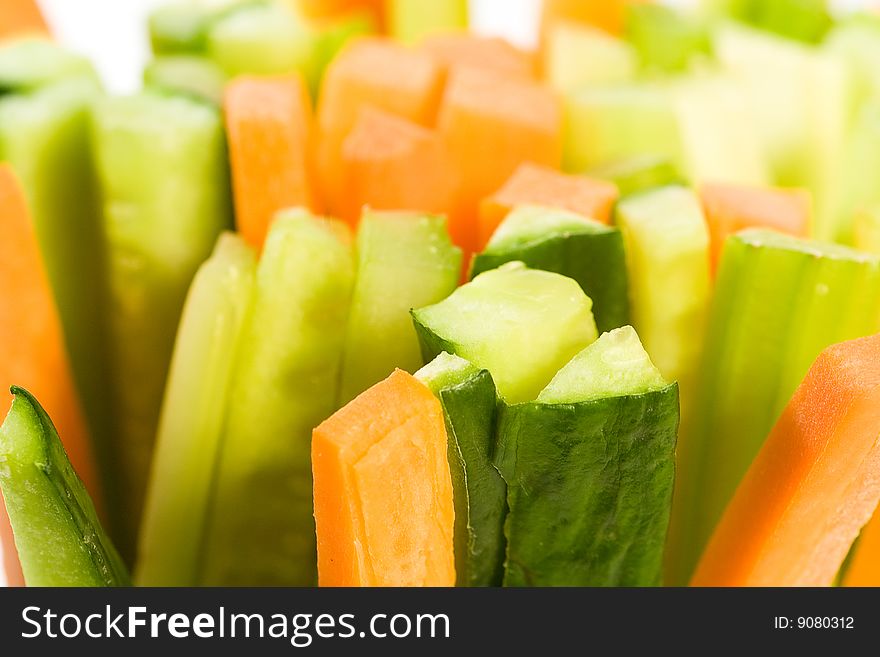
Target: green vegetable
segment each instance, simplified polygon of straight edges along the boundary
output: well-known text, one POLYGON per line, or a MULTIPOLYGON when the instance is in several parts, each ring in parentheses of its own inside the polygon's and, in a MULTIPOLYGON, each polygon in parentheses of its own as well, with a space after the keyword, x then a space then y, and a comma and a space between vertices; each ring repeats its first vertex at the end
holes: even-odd
POLYGON ((696 401, 683 425, 675 517, 671 548, 671 582, 685 584, 710 534, 738 484, 785 405, 820 351, 831 344, 880 331, 880 258, 839 246, 802 240, 769 231, 751 230, 728 237, 719 268, 696 401))
POLYGON ((210 253, 220 232, 231 225, 231 206, 224 136, 219 112, 208 105, 183 98, 144 94, 137 96, 103 100, 95 109, 93 141, 99 178, 102 187, 104 229, 107 241, 107 301, 111 386, 105 408, 114 409, 116 437, 107 447, 120 477, 107 496, 119 502, 124 524, 120 546, 125 556, 131 553, 139 521, 165 381, 181 309, 193 275, 210 253))
POLYGON ((627 16, 625 29, 626 37, 633 45, 639 54, 643 68, 657 72, 677 72, 687 69, 694 59, 699 56, 708 56, 710 52, 710 39, 705 25, 694 16, 673 8, 655 4, 639 4, 633 3, 627 9, 627 16))
POLYGON ((507 483, 509 512, 505 525, 507 549, 504 586, 646 586, 659 584, 673 487, 675 442, 679 416, 677 384, 667 386, 644 352, 633 329, 626 327, 605 334, 566 365, 534 402, 502 407, 499 412, 496 464, 507 483))
POLYGON ((459 357, 443 353, 416 373, 416 377, 429 386, 442 403, 446 420, 448 439, 448 459, 452 476, 455 512, 455 526, 454 545, 457 586, 499 586, 502 580, 504 553, 503 525, 506 512, 506 485, 492 463, 495 439, 496 390, 490 374, 459 357))
POLYGON ((597 337, 591 302, 575 281, 558 274, 526 268, 522 263, 509 263, 478 276, 440 303, 412 311, 425 362, 429 361, 444 351, 460 356, 491 372, 501 398, 511 403, 533 399, 564 363, 597 337))
POLYGON ((693 191, 682 187, 666 187, 626 198, 617 205, 617 222, 623 233, 627 254, 633 323, 653 361, 667 379, 677 381, 681 384, 686 401, 692 387, 702 342, 703 329, 710 296, 709 237, 699 200, 693 191))
POLYGON ((721 12, 759 28, 787 38, 810 43, 819 42, 832 23, 827 0, 704 0, 712 12, 717 13, 721 12))
POLYGON ((590 176, 613 182, 618 188, 621 197, 625 197, 630 195, 664 186, 682 184, 686 182, 675 166, 667 157, 647 155, 645 156, 636 156, 609 163, 589 171, 590 176))
POLYGON ((209 585, 269 585, 310 586, 316 584, 316 552, 312 497, 310 446, 312 429, 334 411, 339 391, 339 376, 354 273, 353 253, 344 228, 298 211, 279 214, 270 230, 257 271, 253 302, 243 327, 231 383, 216 480, 208 516, 201 583, 209 585))
POLYGON ((33 37, 13 40, 0 46, 0 94, 32 91, 61 80, 73 78, 86 78, 97 83, 97 76, 89 60, 66 50, 46 39, 33 37))
POLYGON ((557 273, 574 279, 593 301, 593 311, 598 331, 605 331, 625 325, 629 320, 627 276, 623 243, 620 231, 572 212, 535 206, 520 206, 510 213, 491 238, 485 251, 473 258, 471 272, 472 277, 511 261, 521 261, 529 267, 557 273))
POLYGON ((12 407, 0 429, 0 486, 14 533, 16 546, 27 586, 129 586, 129 577, 119 556, 101 526, 91 500, 84 486, 71 466, 51 420, 36 400, 25 390, 15 387, 10 390, 14 396, 12 407))
POLYGON ((146 88, 172 93, 179 93, 210 102, 218 106, 222 105, 224 87, 227 80, 226 75, 217 65, 207 58, 191 55, 170 55, 154 58, 144 70, 144 84, 146 88))
POLYGON ((574 92, 588 85, 622 83, 635 80, 639 67, 638 54, 630 44, 603 31, 584 24, 561 21, 553 25, 546 36, 544 69, 546 77, 551 86, 564 93, 574 92))
POLYGON ((460 276, 462 253, 449 240, 445 218, 404 213, 380 213, 367 211, 362 217, 357 236, 357 274, 346 336, 340 394, 341 406, 398 368, 413 372, 422 365, 418 339, 413 329, 409 313, 411 309, 439 302, 455 290, 460 276))
POLYGON ((880 68, 875 64, 880 58, 880 18, 872 14, 857 14, 839 22, 829 33, 823 45, 823 49, 840 57, 847 65, 852 75, 854 90, 852 99, 854 111, 873 98, 880 98, 880 68))
POLYGON ((858 249, 875 254, 880 255, 880 205, 862 209, 858 212, 855 223, 855 245, 858 249))
POLYGON ((425 37, 436 32, 459 30, 466 30, 468 26, 468 9, 467 0, 433 0, 429 3, 422 0, 388 0, 387 17, 390 35, 399 41, 409 44, 415 44, 425 37))
POLYGON ((265 4, 259 0, 181 0, 157 7, 150 15, 148 22, 152 49, 155 55, 199 54, 205 51, 207 43, 207 34, 212 24, 221 18, 249 6, 265 4))
POLYGON ((578 173, 637 155, 663 156, 678 164, 682 159, 682 146, 677 119, 671 103, 662 90, 651 84, 626 84, 584 88, 566 95, 564 107, 563 163, 565 170, 578 173))
POLYGON ((253 251, 236 235, 229 233, 220 236, 213 255, 198 271, 189 292, 178 332, 163 405, 139 543, 136 581, 142 586, 193 586, 197 584, 202 560, 208 547, 204 544, 205 522, 229 398, 230 379, 243 323, 252 295, 256 261, 253 251))

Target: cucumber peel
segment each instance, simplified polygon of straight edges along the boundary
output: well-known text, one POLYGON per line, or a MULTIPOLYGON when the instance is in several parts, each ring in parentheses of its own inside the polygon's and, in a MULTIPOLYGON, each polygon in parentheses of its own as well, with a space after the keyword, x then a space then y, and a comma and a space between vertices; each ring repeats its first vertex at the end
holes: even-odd
POLYGON ((27 38, 14 40, 0 47, 0 96, 12 92, 28 92, 63 79, 86 77, 97 85, 97 74, 88 59, 65 50, 48 39, 40 38, 27 38))
POLYGON ((0 485, 13 529, 17 551, 28 586, 126 586, 130 584, 129 576, 121 559, 101 526, 91 499, 69 461, 52 422, 35 398, 23 389, 14 386, 10 389, 14 397, 12 407, 0 429, 0 485))

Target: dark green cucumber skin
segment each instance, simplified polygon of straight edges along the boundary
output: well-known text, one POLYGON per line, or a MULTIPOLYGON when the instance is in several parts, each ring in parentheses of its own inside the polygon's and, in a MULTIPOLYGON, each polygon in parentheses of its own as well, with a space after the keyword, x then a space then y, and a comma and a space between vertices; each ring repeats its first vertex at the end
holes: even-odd
POLYGON ((423 364, 428 364, 441 353, 446 352, 446 353, 458 355, 456 345, 440 337, 424 325, 418 320, 417 311, 414 310, 410 313, 413 320, 413 324, 417 335, 423 360, 423 364))
POLYGON ((472 262, 470 278, 511 261, 523 261, 528 267, 564 275, 575 280, 592 300, 595 320, 600 333, 629 324, 628 281, 622 236, 619 230, 610 229, 606 232, 578 234, 559 234, 496 253, 489 251, 476 255, 472 262))
POLYGON ((505 546, 503 529, 506 512, 506 485, 491 460, 495 441, 496 391, 491 375, 487 370, 481 370, 461 383, 443 388, 437 392, 444 410, 448 439, 448 458, 452 477, 455 512, 454 552, 457 577, 456 586, 465 587, 501 586, 505 546))
POLYGON ((668 526, 674 479, 674 456, 679 418, 678 384, 672 384, 658 391, 573 404, 521 404, 499 408, 495 463, 507 483, 509 511, 505 525, 507 552, 503 582, 504 586, 658 586, 661 581, 662 557, 668 526))
POLYGON ((69 460, 52 421, 41 405, 31 393, 20 387, 14 386, 9 390, 13 395, 23 397, 35 412, 40 425, 39 429, 48 461, 38 466, 56 490, 58 497, 70 514, 70 518, 82 536, 82 542, 89 554, 90 559, 103 584, 108 587, 125 587, 132 586, 130 576, 119 554, 102 527, 91 499, 69 460))

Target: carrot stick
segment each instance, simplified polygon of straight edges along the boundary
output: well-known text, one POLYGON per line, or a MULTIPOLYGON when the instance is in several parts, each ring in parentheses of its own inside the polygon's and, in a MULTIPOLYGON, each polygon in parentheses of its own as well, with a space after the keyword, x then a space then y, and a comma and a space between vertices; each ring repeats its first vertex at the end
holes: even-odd
POLYGON ((273 216, 281 209, 297 206, 306 207, 315 213, 320 211, 318 196, 315 189, 312 165, 313 117, 306 84, 298 74, 264 78, 242 77, 230 83, 225 93, 224 102, 234 191, 237 229, 251 245, 261 248, 273 216))
MULTIPOLYGON (((7 391, 0 394, 0 408, 8 408, 12 396, 7 394, 11 385, 24 386, 38 396, 55 423, 72 463, 94 497, 97 479, 85 426, 72 378, 59 319, 22 189, 9 166, 0 163, 0 262, 0 363, 0 389, 7 391)), ((21 583, 20 574, 12 560, 17 558, 4 508, 0 521, 0 532, 9 582, 21 583)))
POLYGON ((453 586, 456 578, 453 550, 454 517, 452 483, 447 458, 447 437, 441 405, 425 385, 401 369, 360 395, 314 430, 312 446, 315 515, 318 546, 319 586, 453 586))
POLYGON ((831 585, 861 528, 868 522, 880 499, 880 343, 880 334, 833 345, 820 354, 787 406, 737 490, 701 559, 691 584, 699 586, 814 586, 831 585))
POLYGON ((3 0, 0 4, 0 39, 32 33, 48 34, 49 30, 46 22, 35 0, 3 0))
POLYGON ((625 25, 627 5, 647 2, 651 0, 543 0, 543 7, 541 21, 541 30, 542 34, 557 21, 564 20, 583 23, 594 26, 614 35, 620 34, 623 30, 625 25))
POLYGON ((423 40, 419 47, 433 57, 447 72, 460 67, 475 68, 491 71, 503 76, 528 80, 536 78, 536 63, 532 53, 517 48, 502 38, 478 36, 467 32, 452 32, 433 35, 423 40))
POLYGON ((843 585, 850 587, 880 587, 880 508, 878 508, 870 522, 862 529, 853 558, 843 578, 843 585))

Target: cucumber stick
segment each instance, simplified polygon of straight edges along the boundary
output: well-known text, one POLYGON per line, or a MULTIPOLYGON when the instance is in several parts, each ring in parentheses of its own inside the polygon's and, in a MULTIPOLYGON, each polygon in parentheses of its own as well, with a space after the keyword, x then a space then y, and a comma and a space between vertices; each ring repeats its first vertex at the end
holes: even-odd
POLYGON ((231 205, 224 135, 218 110, 185 98, 146 94, 104 100, 97 105, 94 116, 93 141, 102 193, 104 230, 107 242, 107 313, 110 378, 117 436, 108 450, 121 476, 107 497, 120 500, 123 519, 122 554, 130 554, 140 515, 165 380, 179 318, 186 293, 196 269, 208 257, 219 233, 231 225, 231 205))
POLYGON ((684 179, 670 159, 660 156, 644 155, 623 159, 594 169, 589 172, 590 176, 614 183, 618 188, 621 198, 660 187, 684 184, 684 179))
POLYGON ((455 514, 454 546, 457 587, 498 586, 502 580, 504 555, 503 525, 506 512, 506 485, 492 463, 495 440, 496 391, 490 373, 456 356, 443 353, 416 373, 416 377, 428 385, 441 402, 445 415, 448 439, 448 460, 452 477, 455 514))
POLYGON ((194 586, 197 582, 201 559, 206 547, 204 543, 205 522, 220 445, 231 374, 243 322, 250 304, 256 267, 255 254, 238 236, 228 233, 220 236, 213 255, 198 271, 188 294, 176 340, 162 411, 139 543, 136 580, 142 586, 194 586))
POLYGON ((802 240, 767 231, 750 230, 727 239, 716 284, 697 398, 684 424, 680 458, 680 474, 670 552, 671 582, 685 583, 705 543, 738 484, 788 400, 820 351, 829 345, 880 331, 880 258, 843 247, 802 240))
POLYGON ((698 361, 710 293, 709 244, 708 231, 699 201, 692 190, 671 186, 629 197, 620 202, 617 209, 617 222, 623 233, 627 254, 633 323, 654 363, 668 380, 680 382, 686 400, 692 388, 698 361))
POLYGON ((125 586, 129 584, 129 576, 119 556, 101 526, 91 500, 69 461, 51 420, 36 400, 25 390, 13 387, 13 405, 0 429, 0 487, 15 537, 15 542, 27 586, 125 586))
POLYGON ((208 33, 212 24, 223 17, 255 4, 263 4, 262 0, 179 0, 160 6, 149 15, 148 24, 151 45, 154 55, 198 54, 205 52, 208 33))
POLYGON ((425 362, 429 361, 444 351, 460 356, 491 373, 502 398, 512 404, 533 399, 562 365, 598 336, 591 308, 593 304, 575 281, 558 274, 526 268, 522 263, 514 262, 481 274, 439 303, 412 311, 425 362))
POLYGON ((144 84, 145 88, 168 93, 177 93, 204 100, 218 106, 222 105, 223 92, 227 79, 225 74, 219 66, 207 58, 193 55, 178 55, 176 56, 165 56, 154 58, 144 70, 144 84))
POLYGON ((316 553, 311 480, 310 443, 312 429, 335 410, 344 340, 354 276, 353 254, 347 230, 339 224, 314 218, 298 210, 280 214, 271 228, 258 268, 251 307, 245 320, 233 371, 216 478, 210 504, 200 583, 210 585, 314 585, 316 581, 316 553))
POLYGON ((0 46, 0 95, 33 91, 58 81, 74 78, 87 78, 97 83, 97 74, 87 58, 72 53, 44 38, 30 38, 12 39, 0 46))
POLYGON ((471 269, 472 277, 511 261, 521 261, 531 268, 554 272, 574 279, 593 302, 593 311, 598 331, 607 331, 629 323, 628 285, 623 242, 620 231, 572 212, 536 206, 519 206, 508 215, 491 238, 485 251, 474 258, 471 269))
POLYGON ((509 512, 505 524, 507 545, 504 586, 646 586, 659 584, 673 489, 675 447, 679 416, 677 384, 668 385, 647 357, 632 327, 626 327, 604 334, 562 368, 534 402, 499 407, 495 463, 507 483, 509 512))
POLYGON ((357 240, 357 272, 346 336, 339 405, 343 405, 374 384, 385 378, 397 367, 414 373, 422 364, 418 340, 409 313, 411 309, 439 302, 453 292, 457 285, 461 270, 462 252, 449 241, 445 218, 405 213, 379 213, 366 211, 359 225, 357 240))

